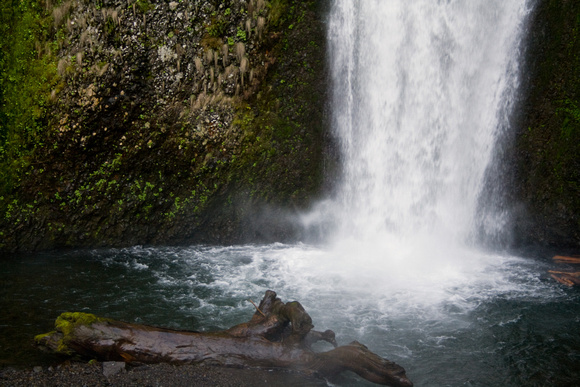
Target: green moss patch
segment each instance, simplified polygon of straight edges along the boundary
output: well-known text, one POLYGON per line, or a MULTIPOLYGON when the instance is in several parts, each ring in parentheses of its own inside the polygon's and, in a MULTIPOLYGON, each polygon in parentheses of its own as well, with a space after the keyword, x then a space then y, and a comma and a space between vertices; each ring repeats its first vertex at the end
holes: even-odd
POLYGON ((101 318, 91 314, 79 312, 64 312, 55 320, 55 331, 35 336, 35 341, 37 345, 45 346, 50 348, 56 352, 67 355, 71 355, 75 352, 68 348, 68 343, 76 328, 82 326, 90 326, 95 323, 110 321, 107 319, 101 318))

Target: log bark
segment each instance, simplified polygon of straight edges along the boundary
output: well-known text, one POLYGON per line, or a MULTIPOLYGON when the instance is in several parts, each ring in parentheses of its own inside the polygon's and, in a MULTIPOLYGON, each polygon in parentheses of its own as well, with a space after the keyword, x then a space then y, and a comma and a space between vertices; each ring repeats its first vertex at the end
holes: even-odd
MULTIPOLYGON (((561 271, 549 270, 551 277, 560 283, 569 286, 569 287, 580 286, 580 272, 566 271, 561 271)), ((574 256, 558 256, 558 255, 551 258, 557 263, 561 263, 570 265, 580 264, 580 257, 574 256)))
POLYGON ((555 262, 559 263, 578 264, 580 264, 580 257, 560 256, 555 256, 552 258, 555 262))
POLYGON ((357 342, 338 347, 335 338, 335 334, 330 329, 324 332, 314 331, 311 318, 299 302, 283 303, 273 291, 267 291, 256 311, 249 321, 223 331, 209 332, 180 331, 111 320, 84 313, 64 313, 56 319, 55 331, 35 337, 37 345, 55 352, 97 359, 102 361, 119 360, 127 362, 150 363, 166 362, 188 364, 205 362, 219 365, 270 368, 288 368, 305 374, 323 377, 332 377, 344 371, 351 371, 374 383, 393 386, 413 386, 402 367, 373 353, 365 346, 357 342), (320 339, 330 343, 336 348, 326 352, 313 352, 311 345, 320 339))
POLYGON ((580 272, 569 272, 555 271, 549 270, 551 277, 560 283, 561 283, 570 287, 576 286, 580 286, 580 272))

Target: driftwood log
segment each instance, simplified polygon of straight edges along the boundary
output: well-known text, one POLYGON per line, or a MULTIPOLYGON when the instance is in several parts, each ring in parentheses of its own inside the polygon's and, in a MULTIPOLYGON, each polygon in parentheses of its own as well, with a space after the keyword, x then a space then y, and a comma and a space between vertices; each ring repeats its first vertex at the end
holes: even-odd
POLYGON ((61 354, 74 355, 106 361, 110 360, 140 363, 157 363, 161 362, 189 364, 204 362, 219 365, 270 368, 288 368, 308 375, 331 377, 345 371, 352 371, 365 379, 378 384, 394 386, 413 386, 402 367, 373 353, 365 346, 355 341, 345 346, 337 346, 334 332, 328 330, 324 332, 314 331, 311 318, 299 302, 283 303, 273 291, 267 291, 253 316, 249 321, 223 331, 207 332, 179 331, 111 320, 84 313, 64 313, 56 319, 55 331, 35 337, 37 345, 61 354), (310 346, 321 339, 330 343, 336 348, 326 352, 315 352, 310 346))
MULTIPOLYGON (((576 286, 580 286, 580 271, 567 271, 549 270, 550 276, 560 283, 571 287, 576 286)), ((580 264, 580 257, 572 256, 574 257, 564 256, 554 256, 553 258, 554 262, 564 264, 569 264, 573 265, 576 264, 580 264)))

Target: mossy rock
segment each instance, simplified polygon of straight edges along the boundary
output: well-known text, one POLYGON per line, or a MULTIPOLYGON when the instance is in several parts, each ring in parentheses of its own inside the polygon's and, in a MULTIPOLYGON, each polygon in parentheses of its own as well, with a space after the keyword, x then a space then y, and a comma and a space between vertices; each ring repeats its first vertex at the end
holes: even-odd
MULTIPOLYGON (((63 18, 81 21, 102 33, 91 36, 79 23, 48 25, 38 42, 56 41, 59 49, 50 56, 36 55, 45 61, 49 60, 60 76, 58 85, 48 92, 35 143, 29 145, 26 154, 2 165, 14 178, 0 182, 11 186, 0 197, 0 251, 37 250, 67 247, 115 247, 142 244, 229 243, 254 240, 261 233, 247 228, 258 211, 274 208, 281 215, 285 209, 303 208, 319 194, 322 183, 324 140, 324 103, 327 83, 324 70, 325 38, 320 2, 277 0, 262 2, 186 2, 172 3, 141 1, 125 9, 104 7, 96 12, 94 3, 75 2, 63 18), (119 45, 120 36, 131 36, 122 52, 119 45), (220 29, 210 27, 219 20, 220 29), (104 30, 107 24, 115 29, 104 30)), ((261 228, 278 231, 265 239, 280 240, 294 234, 279 216, 265 216, 270 223, 261 228)), ((50 19, 52 11, 40 7, 37 11, 50 19)))

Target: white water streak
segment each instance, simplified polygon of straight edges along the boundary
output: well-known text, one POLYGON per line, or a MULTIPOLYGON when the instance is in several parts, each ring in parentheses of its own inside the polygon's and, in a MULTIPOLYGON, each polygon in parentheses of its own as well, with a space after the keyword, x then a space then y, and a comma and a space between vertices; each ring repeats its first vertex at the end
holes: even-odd
POLYGON ((518 83, 518 47, 522 32, 522 25, 528 11, 526 0, 459 0, 455 1, 413 0, 335 0, 331 11, 328 33, 333 85, 332 124, 340 144, 344 166, 342 181, 336 200, 326 210, 333 214, 337 239, 383 240, 394 235, 398 238, 415 238, 419 233, 460 245, 473 230, 478 200, 498 133, 506 126, 518 83))

